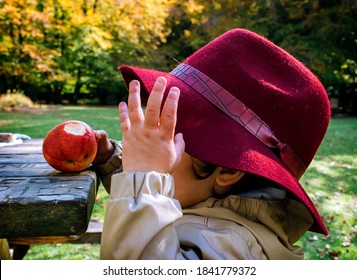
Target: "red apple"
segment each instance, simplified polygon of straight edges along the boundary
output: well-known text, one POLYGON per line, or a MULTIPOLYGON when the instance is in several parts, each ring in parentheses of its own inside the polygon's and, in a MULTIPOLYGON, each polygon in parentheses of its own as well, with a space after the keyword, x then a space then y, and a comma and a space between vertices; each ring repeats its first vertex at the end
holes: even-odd
POLYGON ((78 172, 87 168, 93 161, 96 155, 98 147, 94 130, 87 124, 83 122, 74 120, 63 122, 51 129, 45 138, 43 143, 42 150, 44 156, 49 165, 58 170, 64 172, 78 172))

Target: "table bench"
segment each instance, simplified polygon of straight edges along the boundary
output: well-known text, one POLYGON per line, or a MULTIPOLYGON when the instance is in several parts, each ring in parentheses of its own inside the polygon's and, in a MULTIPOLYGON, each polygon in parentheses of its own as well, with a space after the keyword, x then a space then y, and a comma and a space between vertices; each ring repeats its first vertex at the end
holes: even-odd
POLYGON ((90 220, 99 183, 95 170, 90 168, 82 172, 74 173, 63 173, 55 170, 47 164, 42 154, 42 145, 43 139, 32 139, 19 144, 0 147, 0 237, 8 240, 9 244, 24 245, 67 242, 72 243, 99 243, 102 225, 99 221, 90 220))

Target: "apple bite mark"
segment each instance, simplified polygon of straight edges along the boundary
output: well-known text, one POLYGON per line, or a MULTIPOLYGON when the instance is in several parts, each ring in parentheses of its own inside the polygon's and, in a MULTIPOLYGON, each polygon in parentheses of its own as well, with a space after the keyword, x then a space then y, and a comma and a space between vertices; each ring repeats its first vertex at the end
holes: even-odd
POLYGON ((83 136, 86 132, 86 128, 80 123, 69 123, 64 126, 64 131, 71 134, 79 136, 83 136))

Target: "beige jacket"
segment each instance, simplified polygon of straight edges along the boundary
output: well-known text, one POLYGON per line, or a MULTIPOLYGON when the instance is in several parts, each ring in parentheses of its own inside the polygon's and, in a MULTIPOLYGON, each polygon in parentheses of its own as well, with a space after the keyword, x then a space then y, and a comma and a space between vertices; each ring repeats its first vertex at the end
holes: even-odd
POLYGON ((103 179, 106 184, 111 183, 110 199, 107 206, 101 244, 101 259, 253 259, 303 259, 303 251, 298 247, 293 245, 308 229, 312 223, 312 219, 302 204, 290 198, 286 198, 274 201, 235 196, 230 196, 224 199, 209 199, 191 208, 182 210, 179 203, 173 198, 174 190, 174 183, 171 175, 153 172, 141 173, 121 173, 119 165, 115 167, 120 162, 120 147, 117 145, 117 153, 106 166, 101 166, 101 170, 108 176, 103 179))

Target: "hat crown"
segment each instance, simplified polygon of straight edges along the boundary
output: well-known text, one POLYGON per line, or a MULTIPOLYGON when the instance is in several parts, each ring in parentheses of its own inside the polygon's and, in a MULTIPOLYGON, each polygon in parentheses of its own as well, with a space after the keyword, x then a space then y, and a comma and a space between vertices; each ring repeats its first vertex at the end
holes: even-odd
POLYGON ((196 68, 208 76, 243 103, 263 120, 270 128, 280 141, 289 145, 306 166, 310 164, 326 132, 330 117, 330 105, 326 91, 316 76, 300 62, 285 51, 260 35, 244 29, 234 29, 217 38, 186 59, 184 63, 196 68))

